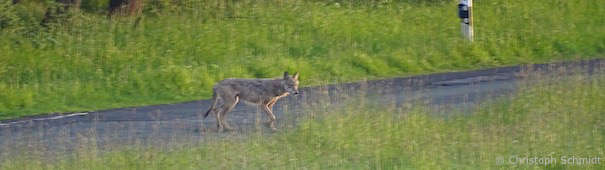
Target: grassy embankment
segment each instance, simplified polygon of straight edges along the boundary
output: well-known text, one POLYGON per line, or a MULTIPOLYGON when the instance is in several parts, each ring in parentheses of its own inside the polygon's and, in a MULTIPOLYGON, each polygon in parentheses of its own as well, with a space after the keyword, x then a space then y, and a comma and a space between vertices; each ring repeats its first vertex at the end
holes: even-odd
POLYGON ((272 77, 281 75, 285 70, 302 72, 302 85, 309 85, 456 70, 462 70, 516 64, 599 57, 603 55, 605 48, 604 2, 598 0, 511 0, 503 1, 476 2, 475 7, 476 41, 470 46, 460 37, 455 1, 417 5, 406 3, 369 3, 358 5, 300 1, 283 1, 271 2, 241 1, 227 6, 192 2, 178 12, 158 12, 145 14, 135 27, 135 19, 108 20, 103 14, 76 13, 63 18, 67 21, 44 28, 38 25, 45 8, 35 3, 26 3, 15 6, 4 4, 3 19, 12 18, 0 32, 0 119, 53 112, 81 111, 129 106, 177 102, 207 98, 214 83, 226 77, 272 77))
POLYGON ((93 144, 77 149, 74 153, 51 163, 44 161, 47 157, 26 156, 14 155, 0 164, 0 169, 191 169, 413 169, 520 169, 605 169, 605 92, 605 77, 590 79, 580 76, 575 76, 570 78, 554 78, 537 84, 529 83, 513 96, 485 103, 469 114, 456 114, 446 117, 427 114, 426 107, 414 106, 410 108, 378 107, 361 104, 354 104, 334 110, 316 113, 316 118, 305 120, 293 129, 285 129, 273 135, 253 134, 243 139, 224 138, 220 140, 209 140, 199 145, 166 152, 143 146, 128 146, 129 149, 100 154, 93 144), (600 162, 582 163, 569 164, 572 156, 578 158, 601 158, 600 162), (551 158, 557 160, 552 162, 534 161, 541 164, 534 165, 528 160, 522 158, 551 158))

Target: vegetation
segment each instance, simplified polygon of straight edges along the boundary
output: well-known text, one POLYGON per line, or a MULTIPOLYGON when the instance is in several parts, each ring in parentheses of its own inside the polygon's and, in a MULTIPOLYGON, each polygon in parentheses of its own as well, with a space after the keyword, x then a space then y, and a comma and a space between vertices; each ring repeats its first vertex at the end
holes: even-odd
POLYGON ((34 156, 16 156, 1 163, 0 169, 185 169, 451 169, 603 169, 605 165, 605 120, 605 77, 591 79, 581 76, 563 79, 559 77, 537 84, 529 83, 513 96, 485 103, 470 114, 455 114, 445 117, 428 114, 423 106, 404 109, 379 107, 363 104, 355 104, 329 111, 318 112, 316 117, 302 122, 294 129, 285 129, 281 132, 270 135, 254 134, 244 139, 229 138, 220 140, 210 140, 192 147, 187 147, 166 152, 151 147, 139 146, 129 146, 130 149, 101 154, 93 147, 80 148, 70 156, 48 163, 34 156), (570 156, 586 158, 601 158, 600 162, 568 164, 570 156), (557 162, 545 163, 531 163, 520 159, 533 157, 542 158, 554 158, 557 162))
POLYGON ((213 84, 226 77, 276 77, 285 70, 301 72, 302 85, 309 85, 417 74, 559 60, 601 57, 605 50, 605 24, 603 16, 605 3, 599 0, 517 0, 476 2, 474 7, 476 39, 473 44, 466 43, 459 35, 459 20, 456 16, 456 1, 276 1, 215 1, 189 0, 175 5, 162 0, 152 0, 145 4, 142 15, 108 18, 103 9, 107 2, 96 1, 83 1, 81 10, 70 10, 57 16, 53 22, 40 25, 49 4, 31 0, 12 5, 10 1, 0 1, 0 120, 41 113, 79 111, 175 102, 208 98, 213 84), (414 5, 408 2, 422 2, 414 5))

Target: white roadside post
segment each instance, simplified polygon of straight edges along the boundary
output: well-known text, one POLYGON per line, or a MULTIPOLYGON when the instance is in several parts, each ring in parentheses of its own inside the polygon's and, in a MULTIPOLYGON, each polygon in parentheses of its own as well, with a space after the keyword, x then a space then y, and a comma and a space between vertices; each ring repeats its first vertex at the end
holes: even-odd
POLYGON ((459 18, 461 18, 461 27, 462 35, 468 40, 472 42, 473 40, 473 31, 472 10, 472 0, 460 0, 460 2, 458 5, 459 18))

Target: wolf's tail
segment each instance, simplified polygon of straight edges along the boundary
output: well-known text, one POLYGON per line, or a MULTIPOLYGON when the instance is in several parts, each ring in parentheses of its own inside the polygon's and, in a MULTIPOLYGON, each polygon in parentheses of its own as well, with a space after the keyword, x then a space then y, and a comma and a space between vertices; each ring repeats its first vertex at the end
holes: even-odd
POLYGON ((217 95, 215 90, 213 90, 213 93, 212 102, 209 109, 208 110, 205 114, 204 117, 204 119, 208 116, 210 112, 214 109, 217 102, 217 95))

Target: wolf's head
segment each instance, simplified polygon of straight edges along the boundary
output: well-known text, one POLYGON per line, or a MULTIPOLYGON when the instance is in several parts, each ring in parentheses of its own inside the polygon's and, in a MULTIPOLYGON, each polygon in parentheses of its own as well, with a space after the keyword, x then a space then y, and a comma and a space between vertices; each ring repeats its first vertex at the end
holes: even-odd
POLYGON ((286 73, 285 71, 282 83, 282 86, 287 93, 297 95, 299 94, 298 87, 299 83, 298 79, 299 75, 298 72, 296 73, 292 76, 289 75, 287 71, 286 73))

